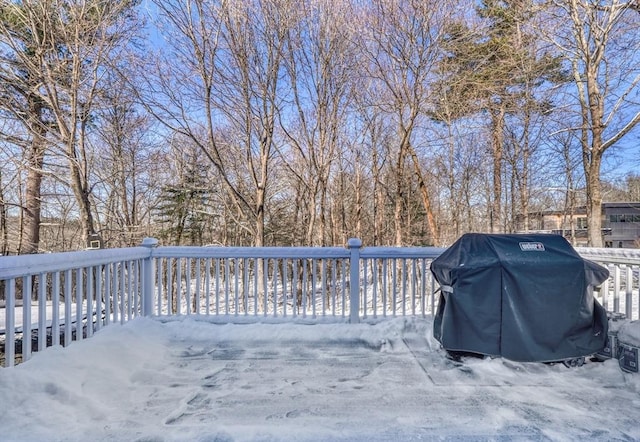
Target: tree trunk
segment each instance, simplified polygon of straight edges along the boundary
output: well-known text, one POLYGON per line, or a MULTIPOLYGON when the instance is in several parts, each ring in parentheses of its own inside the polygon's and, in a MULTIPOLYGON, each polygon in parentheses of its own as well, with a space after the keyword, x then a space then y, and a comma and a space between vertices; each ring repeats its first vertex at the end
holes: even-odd
MULTIPOLYGON (((44 152, 46 148, 42 134, 43 130, 38 126, 32 131, 33 139, 29 148, 28 159, 28 165, 29 169, 27 174, 26 189, 26 200, 22 211, 23 225, 24 230, 22 243, 18 253, 23 254, 29 254, 38 253, 39 249, 40 237, 41 209, 41 186, 43 175, 44 152)), ((42 110, 35 111, 39 114, 42 110)))
POLYGON ((91 190, 88 181, 87 160, 86 162, 87 155, 85 147, 86 131, 86 126, 88 117, 87 113, 83 111, 80 115, 81 119, 80 126, 80 130, 78 135, 79 141, 77 142, 80 156, 76 150, 75 131, 68 138, 67 153, 69 162, 70 178, 71 185, 78 207, 80 221, 81 227, 82 241, 85 247, 88 246, 90 237, 96 233, 93 216, 91 208, 90 194, 91 190))
POLYGON ((601 152, 594 147, 591 152, 583 152, 583 156, 590 156, 590 158, 585 158, 583 162, 585 170, 586 181, 587 201, 586 207, 587 213, 587 226, 588 246, 593 247, 603 247, 602 228, 602 198, 600 177, 601 159, 601 152))
POLYGON ((404 199, 404 188, 405 184, 404 175, 404 162, 405 156, 404 151, 404 147, 401 146, 398 156, 397 168, 395 172, 396 174, 396 188, 394 206, 394 217, 395 239, 395 246, 403 246, 403 227, 402 218, 404 199))
POLYGON ((493 179, 492 183, 493 197, 490 212, 490 227, 491 233, 499 233, 503 232, 501 211, 502 195, 502 173, 503 151, 504 127, 504 121, 505 111, 502 105, 498 109, 492 110, 492 142, 491 142, 493 166, 493 179))
POLYGON ((6 256, 8 253, 8 242, 7 219, 7 207, 5 201, 3 184, 2 175, 2 170, 0 167, 0 239, 0 256, 6 256))
POLYGON ((414 171, 418 179, 418 183, 422 199, 423 207, 425 210, 429 232, 431 239, 431 245, 435 246, 439 244, 439 240, 437 227, 434 216, 431 201, 431 199, 428 188, 424 179, 417 155, 412 146, 409 146, 408 148, 414 167, 414 171))
POLYGON ((42 149, 38 146, 32 145, 29 157, 29 168, 26 185, 26 199, 23 211, 24 229, 23 242, 19 254, 27 254, 38 253, 40 238, 41 207, 42 157, 42 149))

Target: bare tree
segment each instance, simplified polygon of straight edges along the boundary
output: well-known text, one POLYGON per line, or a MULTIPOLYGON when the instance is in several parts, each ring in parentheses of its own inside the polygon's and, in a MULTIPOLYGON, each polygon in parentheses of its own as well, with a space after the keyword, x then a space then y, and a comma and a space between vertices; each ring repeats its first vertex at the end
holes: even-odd
POLYGON ((75 0, 54 0, 44 1, 28 0, 17 3, 4 3, 2 28, 8 60, 13 60, 13 64, 3 74, 5 84, 17 80, 9 97, 18 97, 7 103, 13 112, 21 116, 30 135, 29 176, 27 180, 27 199, 25 209, 28 221, 26 227, 29 239, 28 251, 37 251, 40 197, 38 190, 42 180, 42 167, 46 150, 56 144, 68 162, 69 183, 76 199, 84 239, 95 232, 90 198, 91 188, 89 181, 91 159, 86 145, 91 114, 99 90, 102 68, 134 30, 133 0, 111 2, 75 0))
POLYGON ((280 116, 282 127, 290 148, 284 157, 289 159, 288 167, 297 178, 297 185, 306 187, 307 199, 306 203, 307 219, 305 239, 306 243, 323 245, 336 239, 329 239, 330 233, 330 179, 336 173, 339 158, 343 155, 346 117, 353 86, 354 68, 358 63, 352 32, 349 22, 354 13, 348 1, 313 0, 299 5, 296 11, 299 15, 288 42, 286 64, 293 104, 293 112, 291 116, 283 111, 280 116))
POLYGON ((95 206, 99 216, 96 221, 104 243, 113 246, 131 246, 140 244, 142 237, 150 234, 145 225, 150 216, 150 209, 158 191, 151 186, 155 158, 152 151, 155 146, 150 139, 151 119, 133 100, 134 94, 116 77, 111 76, 108 86, 99 98, 99 105, 94 117, 95 133, 91 138, 91 147, 97 157, 93 174, 97 181, 93 193, 96 199, 95 206))
POLYGON ((605 152, 614 147, 634 130, 640 121, 637 96, 640 89, 640 73, 637 62, 640 51, 640 40, 636 37, 640 17, 637 10, 637 1, 613 0, 604 3, 584 0, 555 0, 550 2, 553 7, 549 12, 550 23, 556 23, 552 33, 555 44, 570 66, 575 88, 575 102, 579 115, 576 127, 569 128, 579 132, 583 167, 586 179, 587 193, 588 242, 593 247, 601 247, 603 243, 601 230, 602 218, 601 168, 605 152))
POLYGON ((383 91, 383 95, 374 97, 372 101, 386 113, 393 116, 396 127, 397 148, 394 173, 397 179, 396 185, 394 221, 395 225, 395 243, 400 246, 404 242, 402 214, 409 173, 406 167, 410 167, 417 180, 430 237, 433 243, 438 243, 438 232, 432 208, 431 196, 421 162, 415 144, 415 129, 425 115, 429 96, 428 83, 439 54, 438 44, 444 29, 443 22, 446 17, 446 7, 440 2, 425 2, 378 0, 370 3, 363 31, 367 37, 362 46, 368 60, 368 74, 377 81, 383 91))
POLYGON ((187 1, 153 0, 159 11, 164 33, 174 60, 171 64, 163 57, 157 63, 157 77, 149 83, 156 98, 148 107, 172 131, 190 138, 200 147, 225 184, 227 191, 244 217, 252 220, 251 234, 253 245, 263 246, 266 205, 268 199, 270 167, 274 156, 273 151, 276 109, 278 105, 283 45, 287 35, 289 1, 282 0, 245 0, 236 2, 191 0, 187 1))
POLYGON ((4 116, 19 122, 25 130, 14 132, 5 132, 1 135, 12 143, 21 146, 24 152, 27 173, 26 184, 26 199, 22 207, 20 235, 22 239, 17 253, 37 253, 40 241, 41 197, 44 158, 47 145, 45 139, 48 131, 49 123, 44 100, 38 94, 41 78, 38 72, 40 25, 31 21, 28 13, 29 3, 19 4, 6 2, 0 6, 0 40, 2 49, 0 53, 0 105, 4 116))
POLYGON ((8 242, 8 232, 7 213, 8 215, 7 203, 5 199, 4 179, 2 169, 0 169, 0 256, 4 256, 7 255, 9 249, 8 242))

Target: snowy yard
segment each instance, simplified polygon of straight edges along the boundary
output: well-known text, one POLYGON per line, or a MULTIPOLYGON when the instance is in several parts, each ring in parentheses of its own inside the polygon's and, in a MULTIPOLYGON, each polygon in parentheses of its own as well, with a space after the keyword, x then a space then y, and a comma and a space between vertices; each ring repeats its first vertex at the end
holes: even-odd
POLYGON ((11 369, 0 369, 0 425, 3 441, 33 441, 37 440, 86 441, 345 440, 640 440, 640 375, 621 372, 615 359, 570 369, 561 364, 516 363, 500 359, 468 359, 461 365, 449 361, 432 337, 429 319, 391 319, 373 324, 216 324, 185 317, 171 321, 143 318, 101 330, 91 339, 37 353, 29 361, 11 369))

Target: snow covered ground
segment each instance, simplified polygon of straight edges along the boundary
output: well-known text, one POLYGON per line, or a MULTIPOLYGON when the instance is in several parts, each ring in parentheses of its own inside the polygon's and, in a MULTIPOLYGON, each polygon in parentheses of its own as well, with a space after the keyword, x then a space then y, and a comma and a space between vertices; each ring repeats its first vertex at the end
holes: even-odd
MULTIPOLYGON (((305 324, 301 323, 219 324, 184 317, 168 322, 141 317, 123 325, 110 325, 88 340, 34 354, 31 360, 10 369, 0 369, 0 438, 4 441, 126 441, 336 440, 377 441, 390 440, 640 440, 640 374, 622 373, 615 359, 570 369, 561 364, 517 363, 501 359, 466 359, 462 365, 451 362, 432 338, 430 319, 389 319, 373 324, 305 324)), ((633 330, 629 337, 640 339, 633 330)))

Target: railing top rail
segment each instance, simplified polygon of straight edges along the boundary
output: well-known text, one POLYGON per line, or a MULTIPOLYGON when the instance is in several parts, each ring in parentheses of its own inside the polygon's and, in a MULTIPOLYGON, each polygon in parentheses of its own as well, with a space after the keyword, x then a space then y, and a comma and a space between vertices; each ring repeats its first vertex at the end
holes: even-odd
POLYGON ((577 247, 576 250, 582 257, 593 261, 610 263, 615 264, 640 265, 640 249, 625 249, 603 248, 577 247))
POLYGON ((253 258, 258 259, 279 258, 300 259, 304 258, 319 259, 336 259, 349 257, 349 249, 342 247, 223 247, 171 246, 165 246, 152 249, 152 256, 155 258, 253 258))
MULTIPOLYGON (((283 259, 348 259, 351 251, 348 247, 213 247, 179 246, 149 247, 137 247, 43 254, 8 256, 0 257, 0 279, 15 278, 49 272, 61 271, 151 257, 162 258, 216 258, 283 259)), ((447 249, 431 247, 360 247, 359 256, 365 259, 381 258, 396 259, 407 258, 434 259, 447 249)), ((640 264, 640 250, 633 249, 593 248, 577 247, 577 251, 581 256, 594 261, 635 266, 640 264)))
POLYGON ((411 259, 415 258, 426 259, 435 259, 446 250, 445 248, 429 247, 365 247, 361 249, 360 256, 367 259, 376 258, 402 258, 411 259))
POLYGON ((39 254, 8 256, 0 256, 0 280, 53 272, 83 268, 117 262, 147 258, 150 254, 150 249, 146 247, 129 247, 131 248, 109 249, 54 253, 50 254, 39 254))
MULTIPOLYGON (((270 258, 299 259, 305 258, 316 259, 330 259, 347 258, 351 255, 349 248, 340 247, 218 247, 177 246, 166 246, 153 249, 152 254, 154 258, 259 258, 266 259, 270 258)), ((362 247, 360 251, 360 256, 367 259, 376 258, 416 258, 433 259, 440 255, 445 249, 432 247, 362 247)))

